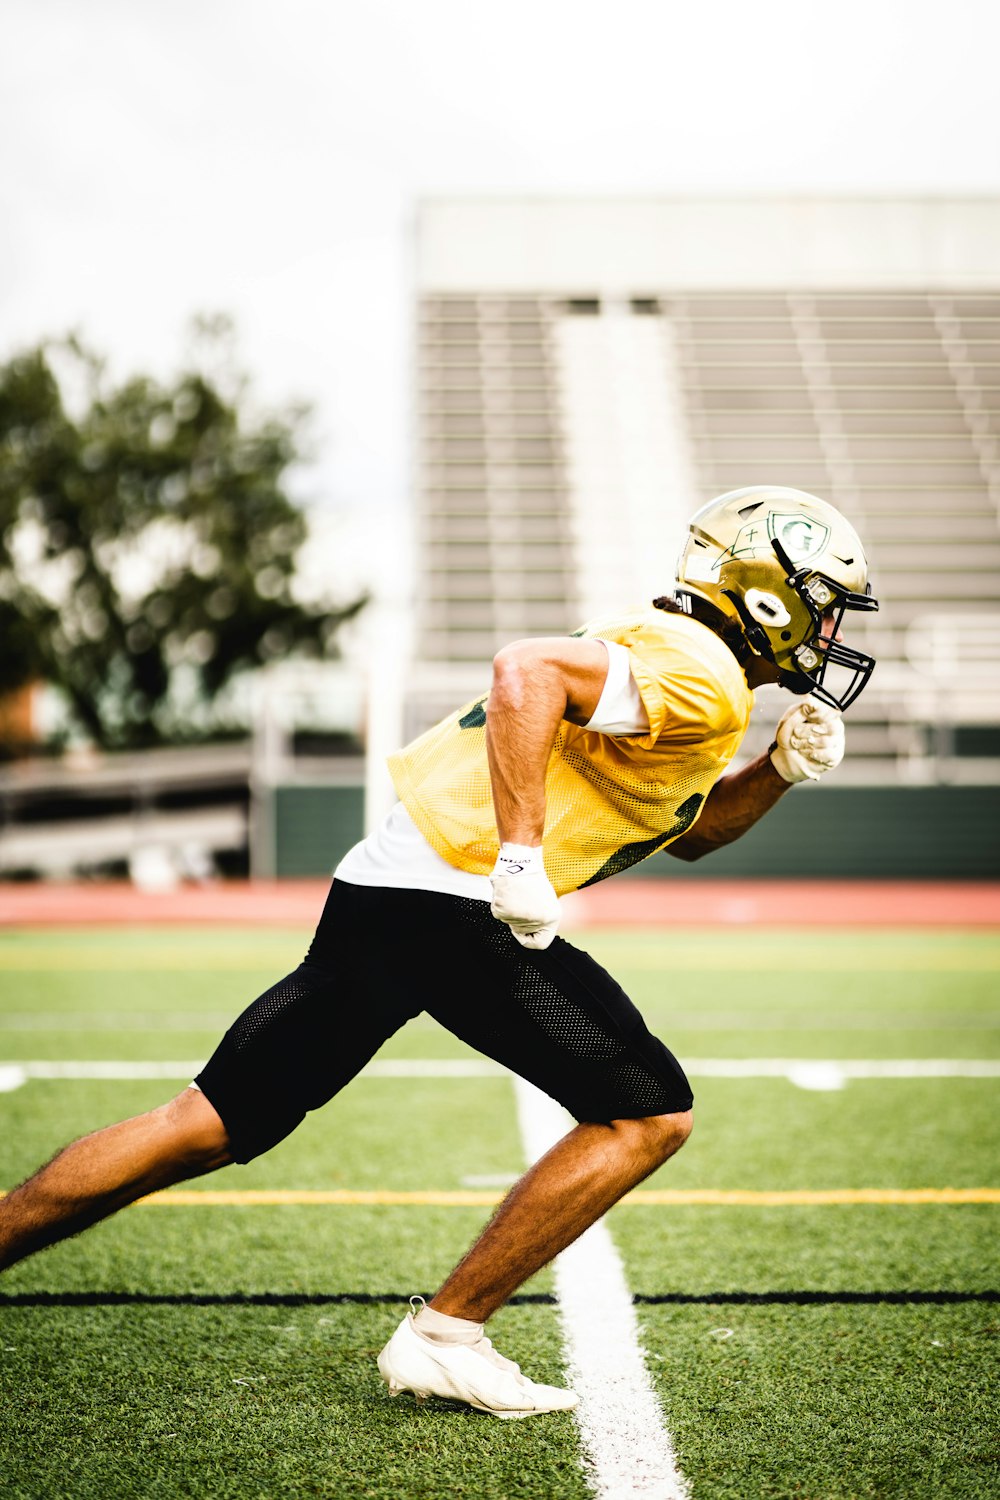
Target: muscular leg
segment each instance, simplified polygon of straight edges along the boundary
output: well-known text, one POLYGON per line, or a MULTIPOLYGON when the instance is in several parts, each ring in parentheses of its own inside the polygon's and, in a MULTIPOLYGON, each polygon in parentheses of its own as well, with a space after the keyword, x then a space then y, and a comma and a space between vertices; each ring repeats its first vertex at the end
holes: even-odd
POLYGON ((692 1117, 689 1112, 613 1121, 609 1124, 581 1123, 541 1158, 515 1185, 487 1227, 429 1304, 440 1313, 481 1323, 486 1321, 526 1279, 546 1264, 592 1224, 628 1191, 680 1148, 691 1131, 692 1117))
POLYGON ((41 1248, 71 1236, 148 1193, 219 1168, 230 1161, 226 1131, 216 1111, 201 1092, 188 1088, 167 1104, 142 1115, 93 1133, 71 1144, 0 1202, 0 1269, 10 1265, 41 1248))
POLYGON ((76 1141, 0 1203, 0 1269, 83 1229, 150 1192, 263 1153, 296 1128, 308 1110, 319 1107, 356 1074, 389 1035, 421 1007, 405 985, 366 984, 370 944, 389 924, 378 894, 335 884, 306 962, 258 998, 232 1025, 199 1077, 204 1092, 190 1088, 160 1108, 76 1141))

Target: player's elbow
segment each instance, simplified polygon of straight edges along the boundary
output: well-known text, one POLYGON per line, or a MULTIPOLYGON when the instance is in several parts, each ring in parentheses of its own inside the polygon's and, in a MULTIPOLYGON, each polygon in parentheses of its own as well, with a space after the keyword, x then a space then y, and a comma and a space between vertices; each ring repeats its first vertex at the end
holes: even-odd
POLYGON ((530 704, 536 707, 553 705, 553 710, 561 714, 565 707, 566 691, 562 673, 551 655, 550 643, 540 640, 519 640, 504 646, 493 659, 492 683, 487 713, 500 707, 520 712, 530 704))
POLYGON ((516 641, 505 646, 493 657, 492 669, 494 685, 514 677, 520 676, 524 672, 529 642, 516 641))
POLYGON ((502 648, 493 659, 492 681, 488 711, 500 707, 519 707, 524 702, 528 678, 528 658, 524 647, 530 643, 515 642, 502 648))

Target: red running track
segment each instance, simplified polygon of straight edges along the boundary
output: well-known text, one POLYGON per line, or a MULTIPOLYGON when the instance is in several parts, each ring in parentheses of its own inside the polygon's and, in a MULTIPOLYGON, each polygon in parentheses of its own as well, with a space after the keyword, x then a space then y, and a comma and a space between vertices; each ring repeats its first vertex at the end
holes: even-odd
MULTIPOLYGON (((566 927, 657 925, 692 927, 711 925, 798 926, 925 926, 1000 927, 1000 883, 777 881, 705 881, 650 879, 609 881, 565 898, 566 927)), ((324 903, 328 881, 288 881, 188 885, 163 893, 142 892, 127 884, 56 885, 52 884, 0 885, 0 928, 59 925, 243 923, 314 927, 324 903)))

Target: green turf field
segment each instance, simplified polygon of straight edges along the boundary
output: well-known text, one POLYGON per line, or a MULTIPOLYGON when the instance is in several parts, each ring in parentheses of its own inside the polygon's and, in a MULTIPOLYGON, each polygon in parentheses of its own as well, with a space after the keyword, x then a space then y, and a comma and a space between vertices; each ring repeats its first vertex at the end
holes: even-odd
MULTIPOLYGON (((434 1403, 389 1402, 373 1363, 411 1291, 431 1292, 488 1214, 488 1207, 353 1203, 243 1205, 229 1199, 209 1206, 143 1205, 8 1272, 0 1285, 0 1474, 10 1497, 532 1497, 582 1497, 593 1493, 571 1416, 504 1423, 434 1403)), ((608 1216, 639 1316, 648 1365, 693 1500, 766 1497, 996 1497, 997 1491, 997 1203, 651 1204, 640 1198, 608 1216)), ((1000 1185, 996 1078, 953 1076, 843 1078, 723 1077, 707 1065, 734 1059, 949 1063, 1000 1059, 1000 936, 957 932, 641 932, 577 937, 615 972, 682 1060, 701 1060, 693 1139, 645 1188, 711 1191, 995 1189, 1000 1185)), ((185 1081, 16 1077, 6 1064, 201 1060, 241 1006, 300 959, 302 932, 159 929, 0 933, 0 1186, 8 1188, 70 1137, 159 1103, 185 1081)), ((381 1193, 488 1191, 524 1166, 509 1079, 364 1077, 265 1159, 192 1184, 197 1189, 381 1193)), ((541 1380, 562 1380, 562 1345, 549 1272, 494 1321, 497 1344, 541 1380)), ((471 1054, 430 1021, 417 1021, 386 1045, 384 1059, 460 1059, 471 1054)))

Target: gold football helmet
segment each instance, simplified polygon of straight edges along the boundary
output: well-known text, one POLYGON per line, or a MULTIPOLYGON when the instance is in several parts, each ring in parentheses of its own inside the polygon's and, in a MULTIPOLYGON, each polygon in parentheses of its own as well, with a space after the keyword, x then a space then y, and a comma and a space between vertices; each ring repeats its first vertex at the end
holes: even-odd
POLYGON ((879 607, 869 588, 867 560, 858 534, 835 507, 811 494, 791 488, 760 486, 734 490, 705 504, 693 517, 677 571, 678 599, 687 612, 704 615, 705 602, 738 627, 749 651, 777 664, 780 684, 798 694, 810 693, 841 711, 862 692, 874 667, 874 658, 835 639, 846 611, 873 611, 879 607), (832 616, 833 626, 822 634, 823 616, 832 616))

